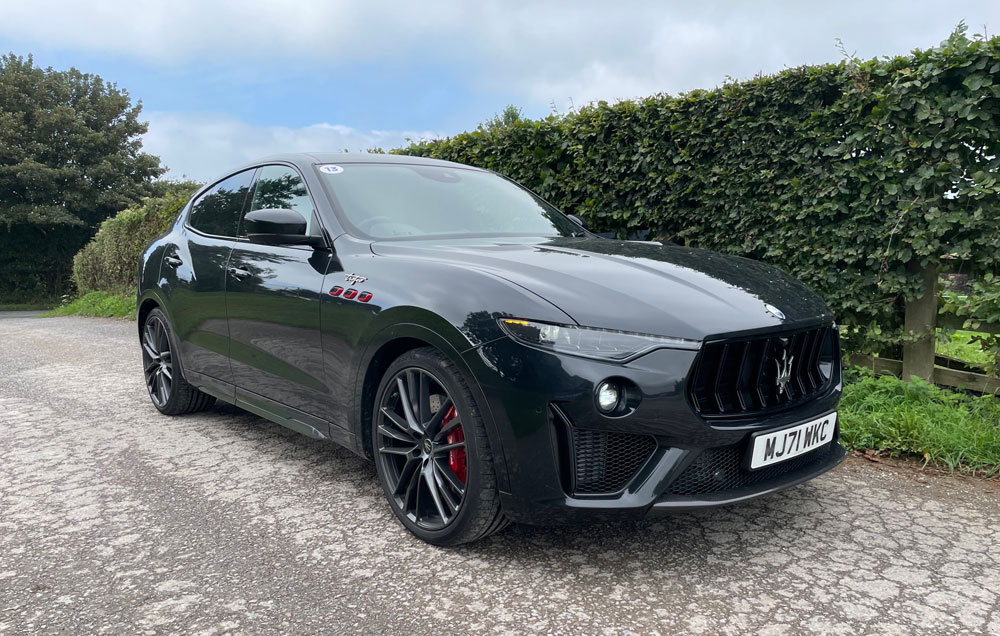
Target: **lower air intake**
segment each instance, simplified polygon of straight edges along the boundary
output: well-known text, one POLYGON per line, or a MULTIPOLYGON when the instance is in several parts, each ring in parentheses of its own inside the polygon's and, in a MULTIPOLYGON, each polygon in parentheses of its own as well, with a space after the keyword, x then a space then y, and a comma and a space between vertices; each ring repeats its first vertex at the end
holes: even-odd
POLYGON ((569 494, 580 495, 614 494, 620 491, 633 479, 655 450, 656 442, 651 436, 609 431, 603 431, 575 428, 558 407, 552 406, 554 423, 557 427, 557 437, 564 448, 560 455, 562 459, 563 485, 569 494))

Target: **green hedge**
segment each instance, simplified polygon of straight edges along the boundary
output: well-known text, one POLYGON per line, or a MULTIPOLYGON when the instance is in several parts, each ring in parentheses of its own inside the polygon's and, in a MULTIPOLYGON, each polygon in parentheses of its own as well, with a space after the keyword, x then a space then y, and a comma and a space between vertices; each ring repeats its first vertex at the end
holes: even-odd
POLYGON ((394 152, 447 159, 492 169, 518 180, 564 210, 581 216, 593 229, 629 236, 644 229, 661 238, 763 260, 791 272, 825 296, 842 324, 856 328, 848 337, 848 347, 866 350, 899 341, 902 301, 918 294, 921 268, 954 255, 965 260, 965 273, 997 272, 1000 256, 1000 206, 997 199, 1000 146, 1000 39, 968 39, 962 26, 938 48, 896 58, 796 68, 707 91, 588 106, 573 114, 536 121, 523 120, 410 146, 394 152))
POLYGON ((182 183, 169 187, 163 196, 145 199, 139 206, 128 208, 103 222, 94 238, 73 258, 73 277, 81 297, 92 291, 102 291, 114 295, 125 296, 134 295, 137 282, 138 260, 144 248, 155 238, 167 230, 196 188, 196 184, 182 183))

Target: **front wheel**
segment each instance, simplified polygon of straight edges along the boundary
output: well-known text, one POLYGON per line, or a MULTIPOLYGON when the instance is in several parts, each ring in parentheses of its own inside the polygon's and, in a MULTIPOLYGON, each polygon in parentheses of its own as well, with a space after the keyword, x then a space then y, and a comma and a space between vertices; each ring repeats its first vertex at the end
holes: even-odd
POLYGON ((406 528, 419 538, 435 545, 456 545, 477 540, 504 528, 506 521, 501 511, 491 451, 483 423, 471 392, 451 361, 435 349, 425 348, 406 353, 390 365, 381 382, 372 419, 372 436, 378 476, 391 508, 406 528))
POLYGON ((145 380, 148 393, 153 404, 162 414, 173 415, 191 413, 209 408, 215 401, 214 397, 203 392, 187 382, 181 375, 175 342, 166 317, 160 309, 154 308, 145 319, 140 335, 145 380))

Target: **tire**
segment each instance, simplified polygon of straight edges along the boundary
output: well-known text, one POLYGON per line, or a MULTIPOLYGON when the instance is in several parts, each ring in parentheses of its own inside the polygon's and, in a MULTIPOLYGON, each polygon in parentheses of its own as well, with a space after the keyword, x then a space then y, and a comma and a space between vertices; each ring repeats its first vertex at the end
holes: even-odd
POLYGON ((148 393, 153 404, 164 415, 182 415, 204 410, 212 406, 216 398, 201 391, 186 381, 183 376, 177 341, 163 312, 158 308, 153 308, 146 317, 140 335, 144 373, 148 393))
POLYGON ((467 385, 453 362, 434 348, 421 348, 405 353, 388 367, 380 383, 370 424, 377 474, 392 511, 408 530, 423 541, 439 546, 453 546, 479 540, 504 528, 508 523, 501 510, 492 453, 480 411, 467 385), (459 486, 465 486, 459 499, 459 486))

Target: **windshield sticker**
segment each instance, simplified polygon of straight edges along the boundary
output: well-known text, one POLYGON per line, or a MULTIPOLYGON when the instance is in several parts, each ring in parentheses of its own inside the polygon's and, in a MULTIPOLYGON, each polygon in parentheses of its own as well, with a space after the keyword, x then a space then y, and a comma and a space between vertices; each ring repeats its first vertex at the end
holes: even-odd
POLYGON ((341 174, 344 170, 341 166, 335 165, 322 165, 318 167, 320 171, 327 174, 341 174))

